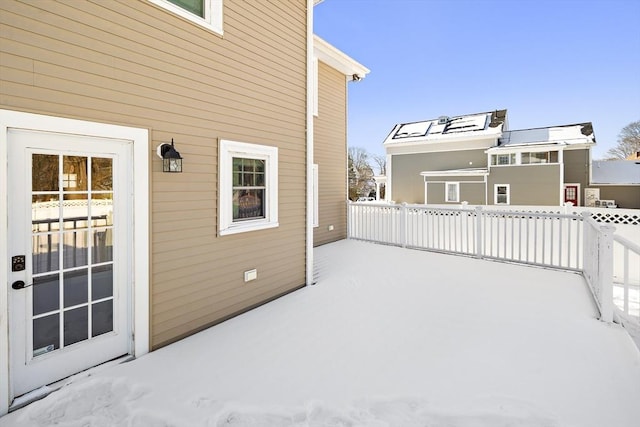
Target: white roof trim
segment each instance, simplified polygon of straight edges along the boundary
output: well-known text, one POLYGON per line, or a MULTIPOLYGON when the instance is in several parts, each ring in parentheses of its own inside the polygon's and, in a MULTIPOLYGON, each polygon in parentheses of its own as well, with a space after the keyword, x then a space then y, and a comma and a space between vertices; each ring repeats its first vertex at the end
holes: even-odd
POLYGON ((314 35, 314 56, 324 63, 332 67, 346 75, 349 80, 354 80, 354 76, 358 76, 357 80, 364 78, 370 71, 370 70, 316 35, 314 35))
POLYGON ((568 144, 564 142, 542 142, 538 143, 518 144, 502 145, 490 148, 485 151, 489 154, 494 153, 505 153, 528 152, 540 152, 549 151, 562 150, 568 146, 568 144))
POLYGON ((387 138, 383 144, 383 146, 390 147, 403 147, 415 145, 433 145, 441 143, 445 143, 461 141, 474 141, 495 139, 499 138, 502 132, 499 127, 488 130, 478 131, 467 133, 459 132, 435 136, 403 138, 399 140, 393 140, 393 138, 387 138), (494 132, 493 129, 497 129, 494 132))
POLYGON ((424 171, 419 174, 424 177, 431 176, 485 176, 489 174, 488 169, 484 168, 471 168, 467 169, 450 170, 434 171, 424 171))

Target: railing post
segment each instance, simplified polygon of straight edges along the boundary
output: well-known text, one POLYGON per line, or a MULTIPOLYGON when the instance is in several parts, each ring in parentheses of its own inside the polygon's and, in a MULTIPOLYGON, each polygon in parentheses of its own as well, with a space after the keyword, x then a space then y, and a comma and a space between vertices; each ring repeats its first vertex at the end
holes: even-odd
POLYGON ((400 226, 401 238, 400 242, 402 247, 406 247, 407 243, 408 218, 408 212, 407 203, 403 202, 401 205, 401 222, 400 226))
POLYGON ((601 305, 601 320, 607 322, 613 322, 613 235, 616 227, 608 226, 600 226, 598 236, 598 258, 599 266, 598 279, 600 283, 600 289, 601 293, 600 297, 601 305))
POLYGON ((353 237, 352 234, 352 220, 353 214, 351 206, 352 202, 349 200, 347 200, 347 238, 350 239, 353 237))
POLYGON ((476 257, 481 259, 483 255, 482 240, 483 233, 482 230, 482 206, 476 206, 475 211, 476 215, 475 224, 476 231, 475 235, 476 257))

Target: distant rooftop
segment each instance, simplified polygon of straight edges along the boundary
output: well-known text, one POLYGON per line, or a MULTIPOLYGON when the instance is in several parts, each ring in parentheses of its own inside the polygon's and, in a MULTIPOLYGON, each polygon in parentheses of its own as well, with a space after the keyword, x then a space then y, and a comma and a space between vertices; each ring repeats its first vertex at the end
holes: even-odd
POLYGON ((601 160, 592 162, 592 182, 598 184, 636 184, 640 185, 640 161, 636 160, 601 160))
POLYGON ((434 119, 417 122, 397 124, 387 138, 384 143, 396 143, 423 140, 436 139, 445 135, 474 134, 490 133, 493 134, 501 132, 506 121, 506 116, 507 110, 496 110, 492 112, 477 113, 452 117, 444 116, 434 119))
POLYGON ((499 147, 511 147, 520 145, 537 144, 561 144, 565 145, 591 143, 595 143, 595 138, 592 123, 585 123, 519 130, 505 131, 499 141, 499 147))

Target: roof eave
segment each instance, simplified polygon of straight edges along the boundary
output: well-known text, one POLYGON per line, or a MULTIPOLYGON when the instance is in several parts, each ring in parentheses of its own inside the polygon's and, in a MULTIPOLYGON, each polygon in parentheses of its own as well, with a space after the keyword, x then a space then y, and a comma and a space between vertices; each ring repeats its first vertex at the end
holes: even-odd
POLYGON ((330 44, 316 35, 314 33, 314 55, 317 59, 341 72, 350 80, 362 80, 370 71, 369 69, 330 44))
MULTIPOLYGON (((487 132, 487 130, 483 130, 482 133, 471 134, 470 132, 464 132, 447 134, 436 137, 429 137, 403 138, 398 139, 388 138, 383 142, 383 146, 407 146, 444 143, 467 141, 476 141, 486 139, 496 139, 502 134, 502 130, 491 132, 487 132)), ((492 129, 500 129, 498 128, 489 128, 492 129)))

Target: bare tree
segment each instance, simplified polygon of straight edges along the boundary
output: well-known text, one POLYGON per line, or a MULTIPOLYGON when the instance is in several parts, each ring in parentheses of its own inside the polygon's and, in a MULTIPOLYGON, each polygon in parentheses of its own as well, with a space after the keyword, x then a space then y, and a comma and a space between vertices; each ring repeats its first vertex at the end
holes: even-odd
POLYGON ((349 200, 357 200, 358 197, 364 197, 369 196, 371 192, 375 187, 373 180, 374 174, 369 162, 369 155, 364 149, 357 147, 349 147, 348 152, 348 170, 349 192, 349 200))
POLYGON ((371 156, 373 161, 378 168, 378 175, 386 175, 386 156, 382 155, 375 154, 371 156))
POLYGON ((613 148, 609 149, 607 152, 608 159, 625 159, 639 152, 640 152, 640 119, 629 124, 623 128, 618 136, 617 145, 613 148))

